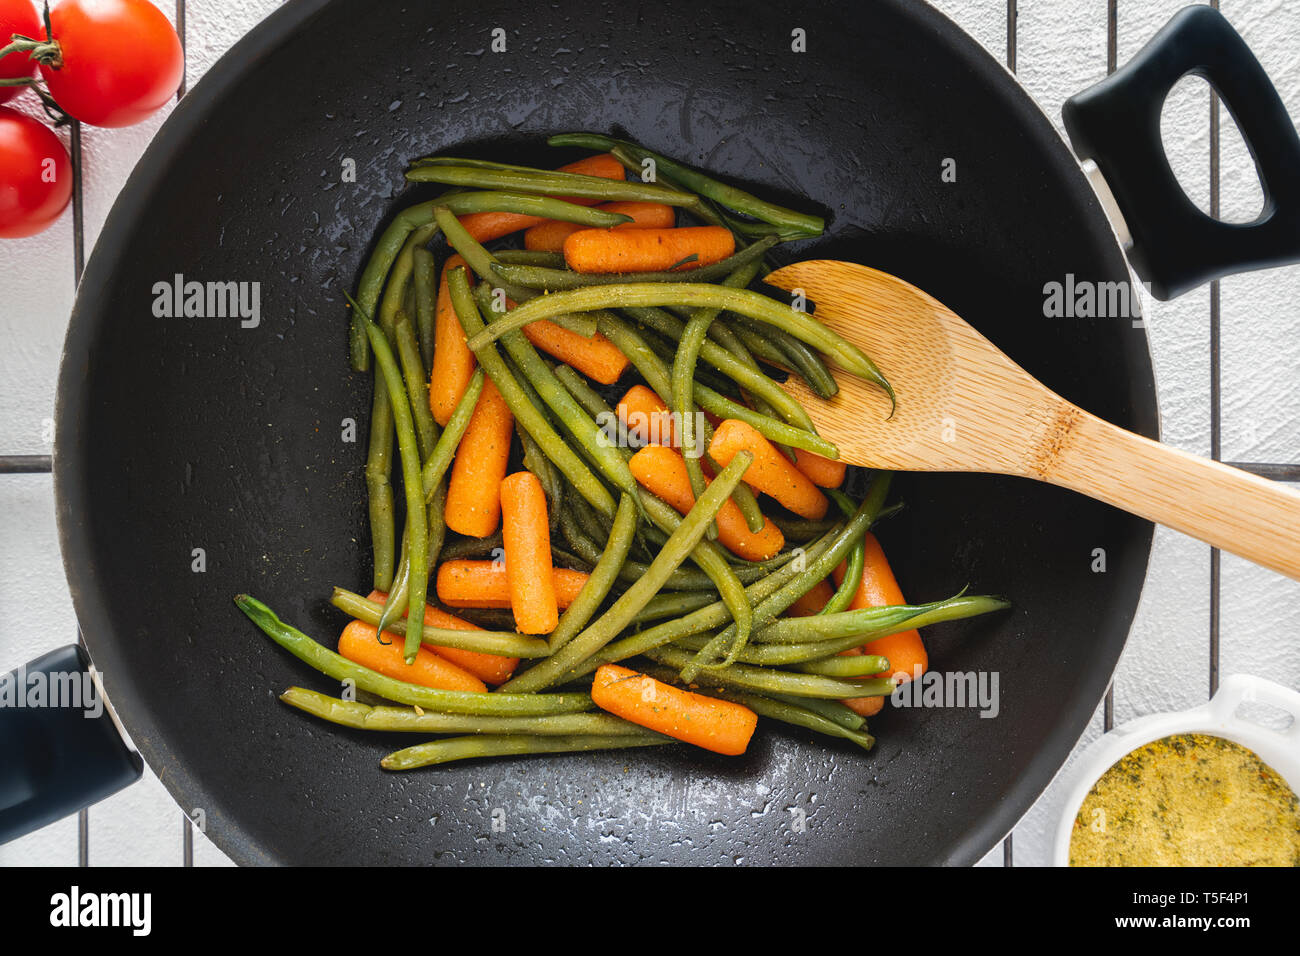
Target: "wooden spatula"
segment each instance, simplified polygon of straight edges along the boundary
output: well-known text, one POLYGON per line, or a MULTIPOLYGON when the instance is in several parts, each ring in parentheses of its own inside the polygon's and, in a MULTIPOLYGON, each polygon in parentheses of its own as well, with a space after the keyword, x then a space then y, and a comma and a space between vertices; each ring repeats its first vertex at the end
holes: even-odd
POLYGON ((764 281, 788 291, 799 290, 816 304, 816 317, 870 355, 897 392, 898 404, 891 418, 889 400, 880 389, 849 375, 836 375, 841 390, 831 401, 822 400, 793 376, 786 386, 804 403, 822 435, 839 446, 844 462, 892 470, 985 472, 1027 477, 1070 488, 1300 580, 1300 493, 1246 472, 1165 446, 1105 422, 1048 390, 949 309, 921 290, 889 274, 860 265, 830 260, 812 260, 789 265, 769 275, 764 281))

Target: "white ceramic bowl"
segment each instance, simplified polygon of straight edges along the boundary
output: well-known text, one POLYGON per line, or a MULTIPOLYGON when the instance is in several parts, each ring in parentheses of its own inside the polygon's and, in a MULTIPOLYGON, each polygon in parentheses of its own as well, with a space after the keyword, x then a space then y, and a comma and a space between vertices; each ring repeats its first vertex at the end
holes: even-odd
POLYGON ((1068 866, 1069 848, 1075 819, 1082 803, 1097 781, 1112 765, 1132 751, 1149 743, 1174 734, 1200 733, 1222 737, 1248 748, 1283 777, 1293 791, 1300 793, 1300 693, 1267 680, 1247 675, 1232 675, 1222 681, 1218 691, 1206 704, 1176 713, 1152 715, 1131 721, 1105 734, 1086 749, 1066 774, 1062 782, 1066 796, 1054 843, 1053 864, 1059 866, 1068 866), (1275 730, 1238 715, 1241 704, 1252 702, 1269 704, 1291 714, 1294 721, 1284 730, 1275 730))

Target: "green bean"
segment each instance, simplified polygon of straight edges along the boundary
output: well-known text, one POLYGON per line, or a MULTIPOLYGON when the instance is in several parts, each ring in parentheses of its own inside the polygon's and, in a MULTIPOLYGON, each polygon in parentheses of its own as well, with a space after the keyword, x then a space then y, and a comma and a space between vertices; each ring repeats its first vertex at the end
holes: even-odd
MULTIPOLYGON (((892 693, 894 686, 892 679, 850 681, 742 664, 733 664, 726 667, 708 670, 699 676, 703 680, 748 691, 774 692, 797 697, 808 697, 840 700, 868 696, 883 696, 892 693)), ((664 646, 643 652, 650 659, 682 671, 690 665, 693 656, 687 651, 668 646, 664 646)))
POLYGON ((642 734, 542 736, 485 734, 442 739, 405 748, 383 758, 381 765, 385 770, 401 771, 459 760, 500 756, 636 748, 677 743, 674 739, 643 729, 642 734))
POLYGON ((711 605, 718 599, 708 591, 678 592, 665 591, 658 594, 648 602, 644 609, 635 616, 632 622, 634 625, 650 621, 678 617, 711 605))
POLYGON ((437 235, 439 228, 435 222, 428 222, 418 227, 411 232, 392 265, 380 300, 378 313, 373 317, 377 325, 392 339, 395 330, 398 313, 405 310, 409 290, 414 270, 415 250, 421 248, 437 235))
MULTIPOLYGON (((393 540, 395 536, 391 476, 392 443, 394 422, 391 401, 380 372, 376 369, 370 423, 370 439, 365 472, 368 494, 374 568, 374 587, 383 590, 391 590, 393 575, 393 540)), ((403 232, 401 246, 387 263, 392 266, 387 285, 382 287, 383 299, 379 304, 378 323, 385 336, 395 338, 396 317, 412 270, 413 250, 430 239, 437 230, 436 224, 427 223, 403 232)), ((363 340, 367 338, 362 321, 362 314, 353 316, 353 334, 359 332, 363 340)), ((370 284, 365 287, 377 300, 382 286, 370 284)), ((367 343, 362 353, 365 357, 362 366, 369 367, 369 347, 367 343)), ((371 306, 363 304, 360 310, 369 318, 371 306)))
MULTIPOLYGON (((711 578, 722 599, 734 603, 738 612, 744 617, 748 618, 748 602, 743 599, 743 587, 733 568, 729 564, 722 549, 711 541, 705 540, 691 556, 693 562, 711 578), (739 607, 743 602, 744 608, 739 607)), ((677 511, 661 499, 644 489, 637 489, 643 512, 653 525, 647 532, 658 531, 665 539, 680 524, 681 518, 677 511)))
POLYGON ((989 596, 958 597, 922 605, 904 605, 867 608, 820 617, 788 618, 768 622, 758 630, 749 649, 750 662, 767 665, 786 665, 827 658, 890 634, 951 620, 963 619, 1004 609, 1010 606, 1006 600, 989 596), (813 627, 793 628, 789 625, 796 621, 818 622, 813 627))
MULTIPOLYGON (((814 433, 793 427, 768 416, 759 414, 748 408, 725 397, 697 382, 694 389, 694 398, 697 405, 720 418, 733 418, 745 421, 770 440, 808 450, 833 459, 838 458, 838 451, 834 445, 814 433)), ((598 323, 600 332, 608 338, 618 347, 647 382, 650 388, 662 398, 671 395, 670 375, 662 360, 647 346, 643 338, 626 323, 609 313, 602 313, 598 323)), ((555 293, 551 298, 568 293, 555 293)))
POLYGON ((752 267, 753 274, 757 274, 757 263, 775 243, 776 239, 769 239, 752 245, 720 261, 689 270, 667 270, 625 273, 582 273, 564 269, 549 269, 544 267, 502 263, 495 267, 496 272, 507 281, 528 288, 551 292, 576 289, 590 286, 653 282, 664 283, 678 282, 685 278, 701 283, 713 282, 744 268, 752 267))
POLYGON ((565 261, 562 253, 534 250, 502 249, 493 253, 502 264, 539 266, 551 268, 564 268, 565 261))
POLYGON ((438 275, 436 261, 432 253, 427 248, 417 247, 413 254, 413 281, 416 323, 421 358, 424 368, 428 369, 432 367, 435 339, 436 302, 438 275))
POLYGON ((421 487, 427 500, 432 499, 434 491, 449 468, 462 437, 469 424, 484 384, 484 371, 478 367, 472 375, 464 393, 458 401, 432 451, 425 461, 421 475, 421 487))
POLYGON ((804 541, 812 539, 824 534, 837 523, 834 518, 829 518, 814 520, 775 514, 768 517, 782 532, 787 541, 804 541))
POLYGON ((576 555, 561 548, 555 544, 551 544, 552 557, 557 566, 566 567, 588 573, 593 570, 594 565, 587 562, 576 555))
POLYGON ((587 287, 553 293, 524 303, 498 320, 470 344, 471 348, 491 341, 532 321, 564 313, 633 306, 659 306, 675 304, 693 307, 714 307, 745 315, 782 330, 833 357, 847 370, 878 386, 893 399, 892 388, 871 360, 856 346, 813 318, 756 292, 703 283, 664 282, 660 283, 629 283, 587 287))
POLYGON ((584 501, 578 500, 573 503, 572 512, 584 534, 593 542, 602 543, 607 539, 612 531, 612 520, 601 514, 584 501))
POLYGON ((394 702, 446 713, 517 716, 582 712, 595 707, 589 695, 580 693, 523 695, 440 690, 390 678, 355 663, 328 649, 297 629, 285 624, 264 603, 241 593, 234 602, 269 638, 316 670, 335 680, 352 682, 357 688, 394 702))
MULTIPOLYGON (((670 388, 670 408, 679 415, 681 443, 684 450, 697 448, 693 397, 696 364, 710 326, 720 313, 720 309, 702 308, 694 311, 683 331, 671 369, 670 388)), ((686 454, 684 458, 693 494, 698 497, 708 485, 699 456, 686 454)), ((723 285, 734 288, 746 287, 757 273, 756 262, 752 260, 731 270, 723 280, 723 285)), ((707 441, 707 434, 700 439, 707 441)))
MULTIPOLYGON (((727 656, 732 660, 748 640, 753 620, 753 610, 743 585, 734 571, 727 563, 719 547, 711 542, 703 539, 692 552, 690 557, 712 580, 733 621, 736 635, 727 656)), ((671 507, 648 492, 641 491, 641 495, 644 509, 653 522, 670 535, 683 521, 671 507)))
MULTIPOLYGON (((486 301, 492 304, 490 309, 480 301, 480 307, 484 313, 497 312, 496 289, 515 302, 524 302, 536 297, 539 293, 503 280, 494 272, 499 260, 471 235, 448 207, 435 207, 432 214, 444 230, 449 244, 466 262, 471 270, 484 281, 477 293, 487 297, 486 301)), ((596 330, 596 316, 584 314, 563 314, 553 317, 555 323, 586 338, 593 336, 596 330)), ((499 307, 504 312, 504 300, 499 307)))
POLYGON ((617 448, 609 445, 599 427, 567 390, 524 335, 519 331, 502 337, 501 342, 526 380, 530 383, 564 428, 577 442, 581 450, 616 488, 630 494, 635 492, 637 485, 626 460, 617 448))
MULTIPOLYGON (((430 223, 434 206, 445 205, 457 216, 483 212, 510 212, 550 219, 557 219, 591 227, 610 227, 627 218, 545 196, 495 191, 468 192, 452 190, 434 199, 408 207, 399 213, 380 236, 358 283, 357 299, 367 314, 375 314, 386 277, 413 230, 430 223)), ((355 319, 351 325, 350 352, 352 367, 359 372, 369 369, 369 353, 365 333, 355 319)))
POLYGON ((425 461, 431 453, 439 435, 439 428, 431 413, 428 395, 428 379, 414 330, 407 316, 399 311, 395 332, 395 341, 414 421, 421 462, 425 461))
MULTIPOLYGON (((613 528, 601 559, 551 635, 548 644, 553 656, 583 631, 593 615, 609 593, 630 547, 638 515, 631 495, 622 495, 613 528)), ((502 686, 501 690, 519 693, 541 691, 554 682, 562 670, 547 666, 547 662, 534 667, 516 676, 502 686)))
POLYGON ((576 670, 581 664, 615 638, 662 587, 672 573, 701 543, 705 529, 752 461, 752 456, 742 453, 725 468, 677 526, 644 575, 634 582, 614 603, 610 608, 547 660, 530 669, 529 673, 540 671, 530 682, 535 687, 545 687, 579 675, 576 670))
POLYGON ((732 330, 740 342, 754 355, 770 366, 788 372, 792 364, 789 357, 782 351, 769 339, 754 332, 749 328, 736 323, 732 330))
POLYGON ((555 375, 574 398, 599 425, 616 421, 616 414, 595 389, 591 387, 583 377, 569 366, 562 364, 554 368, 555 375))
POLYGON ((291 687, 279 696, 282 702, 332 723, 357 729, 390 732, 481 734, 522 734, 544 736, 580 734, 623 735, 642 736, 645 729, 615 716, 602 713, 580 713, 517 717, 421 712, 411 708, 386 705, 369 705, 360 702, 343 700, 300 687, 291 687))
MULTIPOLYGON (((383 606, 383 613, 375 626, 377 630, 377 639, 382 643, 387 643, 383 638, 383 633, 393 631, 392 622, 402 617, 408 609, 410 577, 409 570, 409 553, 405 534, 403 540, 403 557, 396 576, 394 586, 383 606)), ((428 504, 427 556, 424 567, 431 569, 437 565, 446 533, 444 515, 447 484, 440 481, 428 504)))
POLYGON ((456 608, 456 616, 478 627, 503 633, 510 633, 515 625, 513 613, 510 609, 468 608, 456 608))
MULTIPOLYGON (((790 424, 808 431, 816 431, 813 423, 803 406, 777 383, 758 369, 756 363, 751 366, 713 342, 703 341, 698 356, 729 377, 737 385, 770 405, 772 409, 790 424)), ((665 311, 651 308, 632 308, 623 310, 629 317, 679 341, 685 332, 685 324, 665 311)), ((712 332, 716 324, 708 325, 708 331, 712 332)))
MULTIPOLYGON (((578 668, 576 674, 581 677, 603 663, 612 663, 641 654, 645 651, 725 624, 731 616, 724 602, 716 601, 706 607, 654 626, 611 643, 578 668)), ((766 599, 802 573, 795 561, 791 562, 745 588, 750 605, 757 607, 766 599)), ((810 562, 834 544, 835 535, 830 534, 808 548, 805 556, 810 562)))
MULTIPOLYGON (((865 539, 859 539, 850 551, 846 561, 846 572, 836 591, 818 613, 819 615, 833 613, 845 610, 849 606, 860 587, 865 569, 865 539)), ((843 492, 836 489, 827 489, 826 493, 838 506, 846 517, 851 517, 855 509, 855 504, 843 492)))
MULTIPOLYGON (((698 199, 694 196, 651 184, 644 184, 564 172, 491 169, 470 166, 426 165, 407 170, 406 177, 411 182, 431 182, 491 190, 496 189, 527 194, 560 195, 608 201, 650 202, 692 208, 698 205, 698 199)), ((632 220, 630 216, 600 225, 605 228, 632 220)))
POLYGON ((443 561, 466 559, 482 559, 490 557, 493 552, 503 548, 503 535, 499 530, 490 536, 483 538, 464 538, 450 544, 443 548, 441 557, 443 561))
MULTIPOLYGON (((520 386, 495 348, 488 346, 475 351, 476 357, 515 416, 579 494, 603 513, 613 514, 616 506, 611 495, 563 439, 557 434, 520 386)), ((464 268, 459 267, 449 272, 448 279, 453 305, 467 337, 471 337, 485 329, 472 294, 464 268)))
POLYGON ((822 235, 825 224, 821 217, 801 213, 764 201, 741 189, 719 181, 679 162, 631 142, 597 134, 571 133, 553 136, 548 139, 548 144, 554 146, 574 146, 604 151, 618 147, 639 163, 651 159, 657 172, 661 171, 686 188, 739 213, 778 226, 801 237, 822 235))
MULTIPOLYGON (((559 531, 580 559, 593 566, 598 563, 604 548, 577 526, 577 520, 569 510, 561 514, 559 531)), ((714 582, 703 572, 689 568, 678 568, 670 576, 664 587, 679 590, 713 592, 715 588, 714 582)), ((650 565, 628 559, 618 574, 618 579, 626 583, 632 583, 644 576, 650 565)), ((760 569, 744 569, 737 570, 737 575, 747 583, 756 580, 765 573, 760 569)))
MULTIPOLYGON (((804 233, 787 230, 781 227, 763 223, 743 222, 725 214, 710 200, 700 197, 699 207, 691 210, 692 214, 707 224, 726 228, 732 232, 739 247, 745 247, 755 236, 775 235, 784 240, 806 237, 804 233)), ((643 175, 644 169, 634 157, 620 146, 614 146, 609 151, 627 170, 638 176, 643 175)), ((656 168, 653 179, 660 184, 687 193, 691 192, 656 168)), ((761 274, 765 275, 771 271, 764 262, 761 267, 761 274)))
MULTIPOLYGON (((851 741, 866 750, 872 750, 876 739, 866 731, 851 730, 840 723, 828 718, 813 708, 772 697, 725 690, 726 697, 751 709, 761 716, 826 735, 851 741)), ((797 699, 808 702, 821 701, 819 698, 804 697, 797 699)))
MULTIPOLYGON (((512 285, 504 285, 493 269, 493 275, 473 289, 481 314, 495 317, 508 312, 506 298, 516 302, 528 301, 540 294, 535 291, 512 285)), ((587 313, 568 313, 554 317, 551 322, 587 339, 595 335, 597 330, 597 312, 587 313)), ((494 255, 485 251, 485 255, 494 255)))
MULTIPOLYGON (((764 628, 817 583, 827 577, 844 557, 853 544, 865 534, 882 505, 890 483, 890 473, 878 471, 864 500, 845 528, 823 552, 807 563, 803 572, 793 578, 755 607, 753 628, 764 628)), ((682 676, 688 683, 696 677, 703 662, 715 659, 724 647, 730 646, 735 640, 735 629, 729 626, 715 635, 683 672, 682 676)), ((751 659, 754 652, 749 652, 746 659, 751 659)))
MULTIPOLYGON (((547 657, 550 652, 545 640, 515 633, 486 630, 472 631, 425 627, 422 642, 434 646, 446 646, 493 655, 529 659, 547 657)), ((373 625, 380 619, 384 605, 342 588, 335 587, 329 602, 352 617, 373 625)), ((399 618, 390 624, 388 630, 400 636, 407 634, 406 621, 399 618)))
POLYGON ((861 730, 867 723, 866 719, 841 702, 822 699, 789 697, 775 693, 772 698, 811 710, 823 717, 849 730, 861 730))
POLYGON ((367 455, 364 471, 367 494, 369 524, 371 531, 373 563, 373 585, 375 589, 386 591, 392 587, 395 535, 394 497, 390 474, 393 443, 393 419, 386 389, 377 381, 372 401, 367 455))
MULTIPOLYGON (((361 318, 389 397, 403 469, 403 477, 407 508, 409 599, 415 607, 424 607, 428 577, 428 540, 427 513, 421 489, 421 462, 412 414, 397 361, 385 333, 362 312, 361 318)), ((423 615, 417 615, 408 627, 405 654, 408 664, 413 661, 420 644, 420 631, 423 625, 423 615)))
MULTIPOLYGON (((842 708, 852 714, 848 708, 838 702, 806 697, 785 699, 733 690, 719 682, 719 686, 699 691, 708 696, 714 696, 748 707, 760 716, 827 735, 848 740, 869 751, 876 742, 871 735, 827 717, 817 707, 805 705, 825 703, 842 708)), ((640 669, 647 674, 668 683, 678 682, 677 674, 670 668, 650 665, 640 669)))
MULTIPOLYGON (((512 332, 502 337, 501 342, 528 382, 552 411, 565 429, 579 444, 582 450, 617 488, 628 493, 634 492, 637 486, 625 459, 600 439, 598 427, 562 385, 522 332, 512 332)), ((434 209, 435 219, 443 230, 449 242, 476 271, 482 269, 480 276, 486 280, 491 267, 483 257, 491 258, 444 206, 434 209)), ((613 506, 611 498, 608 511, 612 514, 613 506)))
POLYGON ((890 664, 887 658, 879 655, 864 655, 838 656, 794 664, 792 669, 805 673, 838 678, 859 678, 890 671, 890 664))
MULTIPOLYGON (((737 317, 737 325, 756 339, 766 340, 775 351, 778 366, 793 369, 808 385, 813 392, 823 399, 829 399, 838 393, 838 384, 818 353, 796 337, 779 328, 742 315, 737 317)), ((745 339, 748 343, 754 339, 745 339)))
POLYGON ((522 461, 525 468, 537 478, 543 489, 548 507, 548 528, 552 533, 557 529, 559 516, 563 506, 563 481, 540 448, 524 428, 516 422, 515 430, 520 439, 523 455, 522 461))

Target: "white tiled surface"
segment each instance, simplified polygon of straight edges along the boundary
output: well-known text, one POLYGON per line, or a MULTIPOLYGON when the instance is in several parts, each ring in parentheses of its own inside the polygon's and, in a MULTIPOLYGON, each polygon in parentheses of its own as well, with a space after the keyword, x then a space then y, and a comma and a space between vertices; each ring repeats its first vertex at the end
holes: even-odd
MULTIPOLYGON (((1228 460, 1300 463, 1300 274, 1300 266, 1227 279, 1222 284, 1222 455, 1228 460)), ((0 313, 0 454, 47 454, 58 355, 73 296, 73 233, 70 213, 41 237, 0 243, 0 271, 7 278, 0 313)), ((1175 534, 1159 531, 1137 620, 1114 683, 1114 721, 1198 703, 1208 694, 1210 611, 1209 549, 1175 534)), ((6 669, 74 639, 75 627, 57 549, 49 476, 0 476, 0 618, 25 624, 0 632, 0 666, 6 669)), ((1300 585, 1226 555, 1221 562, 1221 673, 1249 672, 1300 688, 1300 585)), ((1020 79, 1058 125, 1063 99, 1106 75, 1107 0, 1018 0, 1016 60, 1020 79)), ((1201 288, 1172 303, 1148 302, 1146 312, 1161 404, 1164 441, 1203 455, 1210 451, 1209 291, 1201 288)), ((90 809, 90 864, 172 865, 181 863, 182 814, 155 777, 148 773, 142 782, 90 809)), ((1294 118, 1300 113, 1300 0, 1222 0, 1222 8, 1270 72, 1294 118)), ((83 140, 85 234, 88 251, 122 183, 166 113, 127 130, 86 130, 83 140)), ((1170 97, 1163 124, 1170 161, 1194 201, 1209 207, 1209 97, 1205 86, 1186 82, 1170 97)), ((187 83, 192 86, 234 41, 280 4, 275 0, 187 0, 186 15, 187 83)), ((1221 204, 1226 218, 1241 219, 1259 207, 1259 188, 1244 148, 1222 109, 1221 204)), ((78 853, 76 820, 66 820, 0 848, 0 864, 74 864, 78 853)), ((935 4, 1005 63, 1007 0, 940 0, 935 4)), ((1122 64, 1184 3, 1179 0, 1118 0, 1117 60, 1122 64)), ((1021 865, 1046 863, 1059 795, 1051 788, 1014 831, 1014 861, 1021 865)), ((193 860, 198 865, 228 864, 221 852, 196 833, 193 860)), ((1082 744, 1103 732, 1100 705, 1082 744)), ((1001 865, 1004 851, 998 847, 982 865, 1001 865)))

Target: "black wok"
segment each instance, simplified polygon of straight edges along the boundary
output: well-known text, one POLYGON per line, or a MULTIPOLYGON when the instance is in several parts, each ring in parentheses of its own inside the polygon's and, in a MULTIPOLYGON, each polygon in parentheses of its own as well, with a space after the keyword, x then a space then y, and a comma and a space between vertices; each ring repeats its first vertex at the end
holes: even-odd
POLYGON ((226 55, 173 112, 119 198, 87 267, 65 348, 57 420, 56 482, 62 545, 85 642, 133 742, 186 811, 203 810, 207 834, 239 863, 973 863, 1001 839, 1053 778, 1103 695, 1134 615, 1150 549, 1151 525, 1092 501, 1028 481, 969 475, 900 475, 895 486, 908 508, 880 532, 909 598, 928 601, 970 586, 1010 596, 1015 610, 987 620, 934 628, 928 644, 937 669, 998 672, 1001 711, 987 720, 975 708, 889 711, 871 723, 880 743, 870 755, 779 727, 766 727, 742 759, 687 750, 511 759, 402 774, 381 772, 377 760, 403 741, 325 726, 276 702, 290 684, 338 690, 267 641, 230 602, 238 591, 256 595, 306 631, 331 642, 344 620, 325 600, 333 583, 364 590, 370 574, 362 469, 370 379, 347 370, 344 300, 379 229, 409 198, 401 175, 407 158, 443 151, 552 166, 570 158, 540 145, 548 133, 611 129, 796 206, 821 205, 831 222, 825 239, 781 249, 784 256, 854 259, 902 276, 946 302, 1050 388, 1104 418, 1154 437, 1158 421, 1147 340, 1129 318, 1044 318, 1044 284, 1067 279, 1126 282, 1129 267, 1076 158, 1012 76, 938 12, 907 0, 801 5, 796 17, 757 16, 751 3, 568 6, 298 0, 281 8, 226 55), (155 285, 185 280, 260 282, 261 323, 154 315, 155 285), (808 53, 791 52, 794 26, 806 30, 808 53), (361 422, 356 444, 341 440, 345 419, 361 422), (490 51, 495 27, 505 29, 507 52, 490 51), (1106 549, 1106 573, 1092 572, 1095 548, 1106 549), (956 159, 957 182, 943 181, 944 159, 956 159), (351 158, 357 182, 340 177, 351 158))

